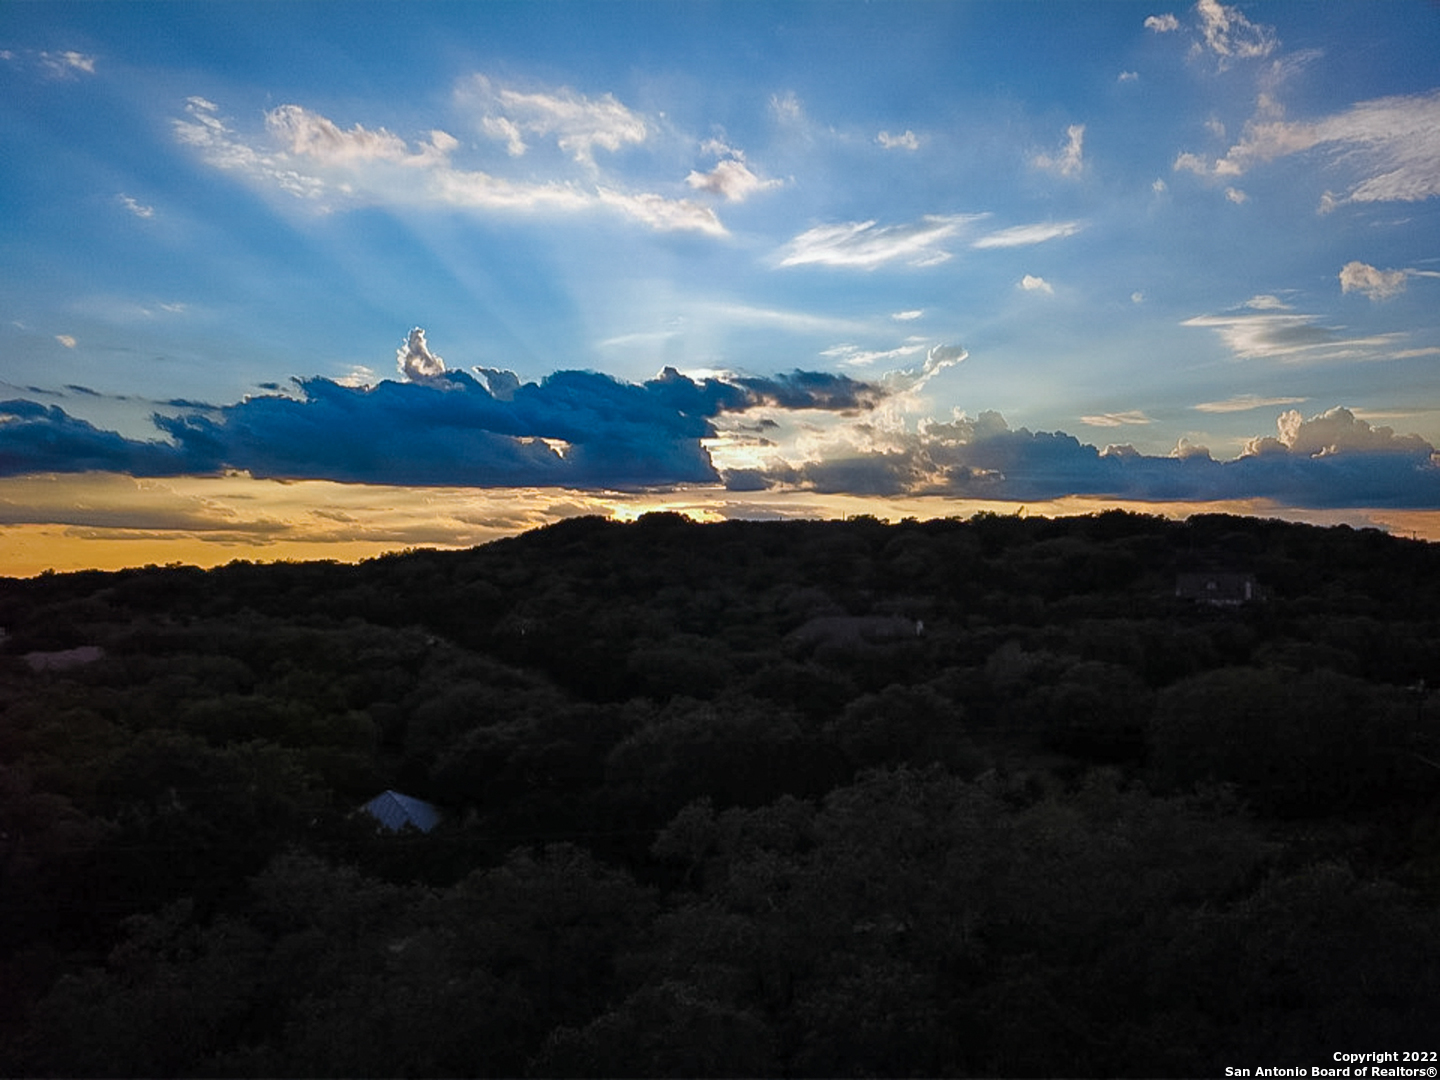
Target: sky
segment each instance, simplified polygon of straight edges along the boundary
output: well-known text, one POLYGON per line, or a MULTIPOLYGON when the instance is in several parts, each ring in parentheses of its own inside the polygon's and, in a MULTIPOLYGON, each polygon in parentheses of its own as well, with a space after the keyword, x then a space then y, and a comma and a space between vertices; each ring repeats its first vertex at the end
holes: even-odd
POLYGON ((685 3, 4 3, 0 14, 0 573, 246 558, 358 558, 401 547, 470 545, 574 514, 679 509, 699 518, 1086 512, 1110 506, 1177 515, 1213 510, 1385 528, 1440 540, 1440 11, 1435 2, 1157 2, 685 3))

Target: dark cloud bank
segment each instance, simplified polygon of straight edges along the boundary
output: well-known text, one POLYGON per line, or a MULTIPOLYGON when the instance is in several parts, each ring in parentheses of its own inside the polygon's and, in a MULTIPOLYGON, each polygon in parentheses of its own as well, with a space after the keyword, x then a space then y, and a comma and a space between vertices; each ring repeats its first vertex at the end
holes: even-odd
POLYGON ((716 434, 711 418, 760 406, 849 411, 873 408, 883 395, 875 388, 844 376, 799 371, 770 378, 690 379, 669 368, 654 380, 635 385, 593 372, 560 371, 537 383, 522 384, 512 373, 479 368, 485 384, 463 372, 446 370, 437 362, 428 370, 405 368, 408 382, 384 381, 373 387, 352 387, 322 378, 297 379, 298 396, 263 395, 233 405, 152 418, 171 442, 134 440, 100 429, 55 407, 24 400, 0 401, 0 475, 105 470, 144 476, 217 474, 232 468, 260 477, 408 485, 537 486, 627 489, 722 480, 700 440, 716 434))
POLYGON ((1281 417, 1281 437, 1253 438, 1240 458, 1218 462, 1203 447, 1177 456, 1148 457, 1127 446, 1098 449, 1067 434, 1011 430, 997 413, 982 413, 979 420, 930 425, 895 450, 806 465, 791 478, 821 491, 873 494, 936 494, 975 499, 1042 501, 1068 495, 1091 495, 1141 501, 1197 501, 1267 498, 1289 506, 1316 508, 1440 508, 1440 463, 1432 446, 1416 436, 1396 436, 1390 428, 1373 427, 1341 407, 1307 420, 1292 412, 1281 417))
POLYGON ((920 432, 892 439, 891 450, 835 458, 769 474, 747 469, 721 475, 700 440, 716 433, 713 419, 763 405, 786 409, 866 413, 885 399, 885 389, 843 376, 799 371, 771 378, 691 379, 671 369, 640 385, 581 370, 556 372, 538 383, 522 383, 510 372, 476 368, 482 379, 448 369, 413 334, 398 358, 407 380, 357 388, 322 378, 296 380, 297 395, 269 394, 228 406, 153 418, 170 441, 132 440, 31 400, 0 401, 0 475, 100 470, 140 476, 211 475, 234 469, 265 478, 446 486, 550 486, 625 489, 725 482, 735 492, 791 482, 821 492, 885 495, 925 494, 1032 502, 1076 494, 1151 501, 1262 498, 1304 507, 1440 508, 1440 465, 1430 443, 1371 425, 1340 408, 1307 420, 1292 412, 1280 417, 1280 437, 1256 438, 1236 460, 1219 462, 1202 449, 1177 456, 1151 458, 1126 447, 1098 449, 1066 434, 1012 430, 997 413, 924 426, 920 432))

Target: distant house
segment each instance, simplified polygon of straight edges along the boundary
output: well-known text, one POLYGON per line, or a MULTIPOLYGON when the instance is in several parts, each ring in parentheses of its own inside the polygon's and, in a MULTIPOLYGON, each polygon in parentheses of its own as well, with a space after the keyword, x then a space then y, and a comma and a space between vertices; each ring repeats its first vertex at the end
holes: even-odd
POLYGON ((361 809, 376 819, 380 826, 388 831, 399 832, 409 825, 428 833, 441 821, 441 811, 435 806, 425 801, 390 790, 386 790, 365 804, 361 809))
POLYGON ((1202 603, 1220 606, 1235 606, 1263 598, 1263 593, 1251 573, 1210 571, 1206 572, 1185 572, 1177 575, 1175 597, 1202 603))

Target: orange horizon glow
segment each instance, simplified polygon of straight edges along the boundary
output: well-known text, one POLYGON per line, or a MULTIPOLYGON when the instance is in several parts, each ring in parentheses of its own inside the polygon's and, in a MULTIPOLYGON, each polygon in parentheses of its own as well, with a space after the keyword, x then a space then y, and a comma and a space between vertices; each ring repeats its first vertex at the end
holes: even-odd
POLYGON ((47 571, 110 570, 176 563, 208 568, 238 560, 262 562, 328 560, 352 563, 409 548, 464 549, 586 513, 626 521, 652 511, 677 511, 702 522, 731 519, 835 519, 864 514, 887 520, 969 517, 979 512, 1054 517, 1085 515, 1112 508, 1179 519, 1202 513, 1226 513, 1316 524, 1379 528, 1395 535, 1440 542, 1440 511, 1363 509, 1319 510, 1279 506, 1262 500, 1154 503, 1075 496, 1025 505, 934 496, 888 497, 823 494, 802 490, 733 492, 716 485, 654 492, 586 492, 563 489, 406 488, 329 482, 256 480, 244 474, 140 480, 115 474, 94 473, 0 479, 0 531, 0 577, 31 577, 47 571))

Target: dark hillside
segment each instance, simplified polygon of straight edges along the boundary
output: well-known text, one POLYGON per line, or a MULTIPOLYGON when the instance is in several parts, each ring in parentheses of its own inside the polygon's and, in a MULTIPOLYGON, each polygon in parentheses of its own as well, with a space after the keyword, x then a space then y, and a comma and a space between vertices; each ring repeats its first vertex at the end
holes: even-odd
POLYGON ((1377 533, 1208 514, 1180 523, 1117 511, 1075 519, 701 523, 657 513, 630 524, 583 517, 465 552, 410 551, 366 562, 166 567, 0 581, 0 1074, 77 1075, 1214 1075, 1237 1063, 1328 1065, 1337 1048, 1430 1048, 1440 995, 1440 703, 1440 547, 1377 533), (357 807, 389 788, 437 806, 443 819, 433 831, 384 832, 357 807))

